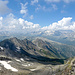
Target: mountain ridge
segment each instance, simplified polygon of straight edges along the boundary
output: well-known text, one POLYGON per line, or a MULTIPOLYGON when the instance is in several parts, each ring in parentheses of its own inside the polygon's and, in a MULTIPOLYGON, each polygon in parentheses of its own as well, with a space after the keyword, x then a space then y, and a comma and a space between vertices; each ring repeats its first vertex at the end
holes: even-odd
POLYGON ((51 44, 49 45, 47 44, 47 42, 43 42, 49 46, 45 47, 46 49, 42 48, 42 47, 39 47, 31 41, 30 40, 24 39, 24 40, 17 39, 15 36, 14 38, 6 39, 0 42, 0 46, 6 49, 5 52, 9 54, 8 55, 12 54, 12 53, 14 53, 14 55, 16 55, 16 53, 18 53, 18 56, 19 56, 19 54, 23 54, 24 55, 24 54, 34 58, 40 59, 39 57, 42 57, 43 58, 43 57, 50 58, 52 57, 52 58, 56 58, 58 59, 63 57, 60 56, 60 54, 56 50, 51 44), (43 52, 41 53, 41 50, 43 50, 43 52), (7 50, 9 50, 9 52, 7 50), (46 51, 48 52, 46 53, 46 51), (49 49, 51 49, 49 50, 49 49), (11 52, 9 53, 9 52, 11 52), (15 52, 17 52, 15 53, 15 52), (50 54, 50 53, 52 53, 50 54), (50 46, 51 45, 51 46, 50 46), (52 55, 51 55, 52 54, 52 55))

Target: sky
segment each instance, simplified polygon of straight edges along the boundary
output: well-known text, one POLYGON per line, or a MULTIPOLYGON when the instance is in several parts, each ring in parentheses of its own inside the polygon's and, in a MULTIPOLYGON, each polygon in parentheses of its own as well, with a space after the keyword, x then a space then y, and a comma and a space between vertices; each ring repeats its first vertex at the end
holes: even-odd
POLYGON ((0 0, 0 31, 17 31, 15 30, 20 31, 45 31, 43 30, 47 31, 62 30, 71 30, 75 31, 75 0, 0 0))

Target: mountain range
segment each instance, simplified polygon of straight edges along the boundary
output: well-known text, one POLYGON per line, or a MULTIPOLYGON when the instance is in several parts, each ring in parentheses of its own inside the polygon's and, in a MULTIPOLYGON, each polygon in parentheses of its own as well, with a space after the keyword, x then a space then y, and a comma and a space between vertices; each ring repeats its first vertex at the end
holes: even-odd
POLYGON ((31 40, 24 38, 26 39, 19 39, 15 37, 12 38, 3 40, 0 43, 0 65, 1 63, 0 68, 0 74, 3 75, 13 75, 11 74, 18 75, 36 75, 34 74, 40 75, 44 75, 42 74, 47 75, 49 72, 49 75, 53 75, 52 74, 57 72, 58 71, 59 73, 59 69, 62 70, 68 65, 63 63, 67 62, 68 60, 69 62, 68 58, 73 57, 75 54, 75 47, 71 45, 64 44, 57 42, 41 37, 34 38, 31 40), (56 70, 51 69, 53 68, 56 70), (61 68, 59 66, 60 64, 61 68), (63 65, 61 64, 65 64, 63 65))
POLYGON ((15 38, 6 39, 0 42, 0 46, 4 49, 4 53, 3 50, 1 53, 0 51, 1 55, 2 53, 6 55, 6 56, 10 56, 15 57, 13 56, 17 57, 21 57, 25 55, 33 58, 39 59, 39 60, 43 58, 45 59, 46 58, 64 58, 64 56, 58 53, 57 49, 48 42, 46 41, 40 40, 42 39, 37 39, 33 42, 29 40, 26 39, 22 40, 18 39, 14 37, 15 38))
POLYGON ((71 30, 59 30, 53 31, 46 30, 42 31, 37 31, 33 32, 35 31, 31 32, 33 31, 29 32, 23 32, 25 33, 21 32, 17 33, 18 32, 12 32, 4 31, 0 31, 0 41, 6 39, 14 37, 16 37, 20 39, 28 38, 29 39, 31 40, 35 38, 36 37, 43 37, 53 41, 59 42, 65 44, 75 46, 75 32, 71 30), (30 38, 31 38, 32 39, 30 39, 30 38))

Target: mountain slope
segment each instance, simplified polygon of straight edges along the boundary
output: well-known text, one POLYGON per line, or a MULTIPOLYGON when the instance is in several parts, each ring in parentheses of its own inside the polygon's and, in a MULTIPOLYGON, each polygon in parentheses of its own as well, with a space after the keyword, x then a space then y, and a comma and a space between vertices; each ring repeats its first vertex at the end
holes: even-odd
POLYGON ((44 41, 46 41, 52 44, 52 47, 53 45, 62 56, 62 54, 66 56, 64 57, 74 57, 75 55, 75 47, 71 45, 63 44, 55 41, 49 40, 45 38, 41 37, 38 37, 38 39, 40 39, 44 41))
POLYGON ((9 38, 11 39, 7 39, 0 42, 0 46, 4 48, 4 52, 1 51, 1 55, 2 53, 8 56, 12 56, 19 57, 28 56, 39 60, 43 60, 47 59, 50 60, 47 58, 58 58, 56 59, 60 58, 63 58, 63 56, 58 53, 56 48, 53 47, 50 43, 38 40, 38 42, 40 42, 42 43, 38 45, 40 46, 38 46, 30 41, 26 39, 22 40, 15 38, 9 38))
POLYGON ((53 56, 59 58, 57 57, 62 58, 66 57, 64 56, 66 55, 58 53, 58 50, 49 42, 48 41, 37 38, 38 39, 33 40, 33 44, 34 43, 40 48, 40 52, 43 53, 44 53, 48 56, 49 54, 52 58, 53 56))
POLYGON ((57 71, 59 68, 60 67, 56 68, 53 66, 55 65, 63 64, 64 63, 64 59, 61 59, 63 56, 58 53, 57 49, 52 46, 49 42, 41 40, 40 39, 35 42, 34 43, 26 39, 22 40, 15 38, 9 38, 11 39, 6 39, 0 42, 0 75, 34 75, 38 74, 39 75, 44 75, 42 74, 47 75, 52 75, 53 71, 55 74, 57 68, 57 71), (39 45, 38 43, 39 41, 39 45), (55 72, 54 70, 55 68, 55 72))
POLYGON ((56 42, 52 41, 51 43, 58 51, 62 53, 67 57, 74 57, 75 55, 75 47, 71 45, 68 45, 56 42))

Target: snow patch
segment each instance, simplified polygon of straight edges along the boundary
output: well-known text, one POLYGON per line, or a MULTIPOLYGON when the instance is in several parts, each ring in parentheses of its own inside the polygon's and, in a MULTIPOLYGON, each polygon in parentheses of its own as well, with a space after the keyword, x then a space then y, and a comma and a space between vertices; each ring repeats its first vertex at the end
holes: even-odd
POLYGON ((23 65, 21 66, 26 66, 27 68, 28 65, 21 64, 23 65))
POLYGON ((20 50, 20 47, 16 47, 16 48, 20 50))
POLYGON ((0 49, 3 50, 3 47, 0 46, 0 49))
POLYGON ((28 64, 28 66, 31 66, 31 64, 28 64))
POLYGON ((30 66, 31 66, 31 64, 27 64, 27 65, 22 64, 22 66, 27 66, 25 67, 30 66))
POLYGON ((0 62, 6 69, 10 69, 12 71, 17 72, 18 70, 14 68, 9 64, 7 63, 9 62, 4 61, 0 61, 0 62))
POLYGON ((21 52, 20 51, 20 47, 16 47, 17 51, 21 52))
POLYGON ((18 62, 22 62, 20 60, 16 59, 14 59, 18 62))
POLYGON ((19 59, 22 61, 24 61, 24 59, 22 58, 19 59))
POLYGON ((8 63, 12 62, 10 61, 6 62, 8 63))
POLYGON ((31 71, 35 71, 37 69, 30 69, 31 71))

